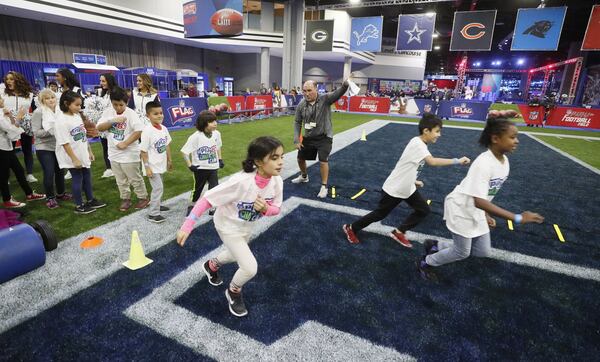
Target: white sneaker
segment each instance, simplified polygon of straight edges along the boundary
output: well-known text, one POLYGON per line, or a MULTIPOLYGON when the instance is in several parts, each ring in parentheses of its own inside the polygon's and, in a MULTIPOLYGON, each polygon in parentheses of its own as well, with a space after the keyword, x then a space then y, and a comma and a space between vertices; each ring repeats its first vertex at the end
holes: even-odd
POLYGON ((326 198, 328 193, 328 188, 326 186, 322 185, 319 192, 317 196, 319 198, 326 198))
POLYGON ((64 179, 67 180, 72 179, 72 176, 68 170, 65 174, 64 179))
POLYGON ((26 178, 27 181, 32 183, 34 182, 38 182, 38 179, 33 176, 32 174, 28 174, 26 178))
POLYGON ((291 182, 295 184, 301 183, 305 183, 309 182, 309 178, 307 174, 306 178, 301 175, 291 180, 291 182))
POLYGON ((103 178, 107 178, 115 176, 114 175, 112 171, 112 169, 106 169, 101 177, 103 178))

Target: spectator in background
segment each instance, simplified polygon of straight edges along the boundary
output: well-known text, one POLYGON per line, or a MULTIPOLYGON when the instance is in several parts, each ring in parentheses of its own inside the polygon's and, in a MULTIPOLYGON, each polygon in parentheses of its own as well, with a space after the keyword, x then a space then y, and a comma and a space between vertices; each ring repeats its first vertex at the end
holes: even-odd
POLYGON ((195 84, 190 82, 188 85, 187 89, 187 93, 189 97, 198 97, 198 92, 196 87, 195 84))

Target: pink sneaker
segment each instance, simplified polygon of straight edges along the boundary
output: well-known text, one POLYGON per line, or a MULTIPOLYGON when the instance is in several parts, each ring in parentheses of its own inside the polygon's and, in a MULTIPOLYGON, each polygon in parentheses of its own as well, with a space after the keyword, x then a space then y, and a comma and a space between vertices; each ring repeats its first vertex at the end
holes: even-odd
POLYGON ((45 194, 38 194, 34 192, 31 194, 26 196, 26 200, 29 201, 33 201, 45 199, 45 194))
POLYGON ((406 238, 405 234, 401 232, 394 229, 390 234, 391 237, 404 247, 411 248, 413 247, 412 243, 406 238))
POLYGON ((46 206, 50 209, 55 209, 59 207, 58 202, 57 203, 56 199, 53 198, 46 201, 46 206))

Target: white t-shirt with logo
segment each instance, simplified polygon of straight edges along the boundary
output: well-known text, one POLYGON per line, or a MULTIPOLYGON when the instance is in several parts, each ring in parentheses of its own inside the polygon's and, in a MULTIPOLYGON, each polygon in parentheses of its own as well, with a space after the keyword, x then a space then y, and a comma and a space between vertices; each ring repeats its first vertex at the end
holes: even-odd
POLYGON ((403 152, 395 167, 384 183, 382 189, 388 194, 393 197, 406 199, 412 195, 416 190, 415 182, 417 179, 418 175, 425 163, 425 157, 430 156, 426 143, 417 136, 410 140, 403 152))
POLYGON ((219 131, 215 130, 209 139, 203 132, 197 131, 189 137, 184 146, 182 147, 181 152, 188 154, 192 154, 192 165, 196 166, 199 169, 208 169, 210 170, 219 168, 218 155, 218 151, 222 146, 221 135, 219 131))
POLYGON ((253 222, 259 219, 264 215, 254 209, 254 202, 259 195, 268 202, 271 201, 271 205, 281 207, 283 196, 283 181, 281 176, 273 176, 262 190, 257 186, 255 181, 256 171, 248 173, 242 171, 233 175, 225 182, 207 191, 204 196, 212 205, 217 207, 214 217, 215 226, 218 230, 222 230, 229 233, 234 232, 248 232, 251 227, 253 222))
POLYGON ((91 164, 88 148, 88 144, 86 134, 86 130, 80 115, 76 114, 72 115, 58 112, 54 128, 56 140, 56 154, 57 160, 61 169, 66 169, 75 168, 72 159, 66 152, 63 145, 69 143, 74 153, 81 163, 83 168, 90 168, 91 164))
POLYGON ((147 125, 142 132, 140 147, 141 151, 148 152, 148 162, 153 173, 160 174, 167 172, 167 147, 171 142, 171 137, 166 127, 161 125, 161 129, 159 130, 152 125, 147 125))
POLYGON ((474 238, 489 233, 489 228, 484 210, 475 207, 474 198, 476 197, 492 201, 494 197, 508 178, 510 168, 508 158, 503 156, 505 162, 500 162, 489 149, 477 157, 470 167, 466 177, 462 181, 445 199, 444 208, 444 218, 449 231, 467 238, 474 238))
POLYGON ((103 123, 119 116, 124 116, 128 119, 122 123, 112 123, 111 127, 106 132, 106 136, 108 143, 108 157, 110 161, 122 163, 140 162, 140 153, 139 142, 135 141, 130 144, 126 149, 122 150, 118 149, 116 145, 119 143, 124 141, 134 132, 143 130, 144 125, 135 111, 127 107, 124 112, 120 115, 117 114, 113 107, 108 107, 103 113, 98 123, 103 123))

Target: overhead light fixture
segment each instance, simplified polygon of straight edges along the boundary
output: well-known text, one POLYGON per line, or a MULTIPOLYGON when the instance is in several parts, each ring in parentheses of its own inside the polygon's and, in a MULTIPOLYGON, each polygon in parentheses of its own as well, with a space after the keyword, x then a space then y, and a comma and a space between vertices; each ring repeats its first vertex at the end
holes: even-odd
POLYGON ((438 50, 442 47, 436 45, 435 47, 434 45, 434 50, 438 50))
POLYGON ((424 15, 431 16, 437 15, 436 14, 436 12, 428 12, 424 15))
POLYGON ((349 0, 349 3, 352 5, 356 5, 360 3, 362 1, 360 0, 349 0))
POLYGON ((432 38, 437 38, 440 36, 436 33, 435 32, 432 36, 432 38))
POLYGON ((518 58, 517 65, 522 65, 526 62, 525 61, 522 57, 521 59, 519 59, 518 58))

